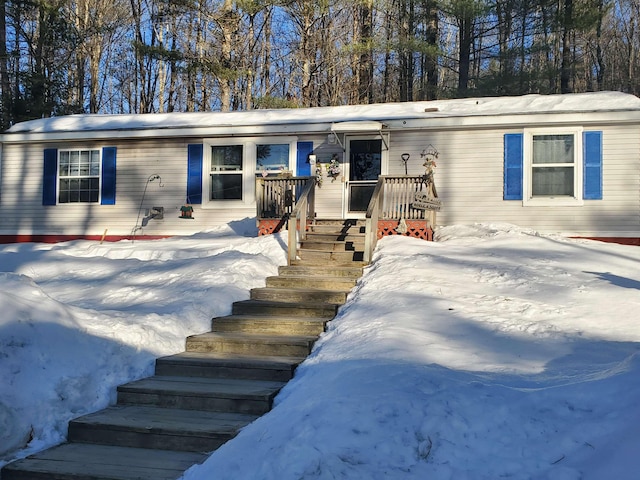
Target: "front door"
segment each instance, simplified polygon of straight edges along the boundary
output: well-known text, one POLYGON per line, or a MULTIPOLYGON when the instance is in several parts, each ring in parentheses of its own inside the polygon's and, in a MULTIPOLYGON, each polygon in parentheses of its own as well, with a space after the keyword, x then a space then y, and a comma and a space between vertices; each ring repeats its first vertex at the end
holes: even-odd
POLYGON ((383 170, 383 162, 382 139, 378 136, 371 136, 367 137, 346 137, 346 148, 347 160, 345 164, 346 191, 344 207, 345 218, 364 218, 379 176, 383 170))

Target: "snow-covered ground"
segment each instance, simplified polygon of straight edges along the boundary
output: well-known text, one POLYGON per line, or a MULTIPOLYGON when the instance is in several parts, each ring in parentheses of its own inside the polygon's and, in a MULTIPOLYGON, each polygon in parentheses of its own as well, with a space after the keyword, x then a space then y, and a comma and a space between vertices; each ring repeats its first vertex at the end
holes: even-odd
MULTIPOLYGON (((636 479, 640 465, 640 248, 544 236, 506 224, 442 227, 435 242, 388 236, 380 242, 373 262, 311 354, 277 398, 275 408, 213 454, 208 461, 186 472, 184 479, 513 479, 636 479)), ((68 419, 100 408, 114 400, 116 384, 152 373, 154 357, 182 350, 187 334, 208 330, 210 317, 229 313, 232 301, 248 298, 248 291, 285 262, 283 236, 250 238, 222 229, 187 238, 145 242, 106 244, 81 242, 53 245, 18 244, 0 247, 0 464, 63 440, 68 419)))

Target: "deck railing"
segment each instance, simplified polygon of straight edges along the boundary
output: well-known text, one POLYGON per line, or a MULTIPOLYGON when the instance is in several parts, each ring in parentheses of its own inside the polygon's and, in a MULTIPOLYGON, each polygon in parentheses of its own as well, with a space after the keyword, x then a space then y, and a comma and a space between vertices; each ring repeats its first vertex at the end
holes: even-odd
POLYGON ((433 227, 435 223, 436 209, 417 208, 416 194, 423 192, 429 198, 437 198, 437 193, 433 181, 425 176, 406 176, 380 176, 377 183, 366 213, 365 242, 364 260, 369 263, 378 240, 378 221, 383 220, 425 220, 429 226, 433 227))
POLYGON ((265 178, 258 178, 256 184, 256 192, 257 214, 258 219, 263 218, 274 219, 283 217, 291 213, 297 199, 301 196, 302 192, 305 188, 315 177, 267 177, 265 178))
POLYGON ((301 192, 300 196, 296 198, 295 206, 289 216, 288 223, 288 262, 290 266, 297 257, 298 241, 303 242, 306 238, 307 225, 309 220, 313 221, 315 218, 315 179, 309 179, 305 187, 301 192))
POLYGON ((286 224, 288 229, 288 260, 290 265, 297 257, 297 250, 298 242, 306 239, 307 222, 315 220, 315 195, 316 177, 275 177, 273 178, 258 178, 256 188, 256 198, 258 223, 262 220, 277 220, 277 225, 269 233, 280 231, 286 224))

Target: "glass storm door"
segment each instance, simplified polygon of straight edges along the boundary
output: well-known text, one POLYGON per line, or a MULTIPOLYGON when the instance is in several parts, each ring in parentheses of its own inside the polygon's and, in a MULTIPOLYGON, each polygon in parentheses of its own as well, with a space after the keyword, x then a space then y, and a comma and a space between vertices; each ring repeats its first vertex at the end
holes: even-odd
POLYGON ((379 176, 382 172, 382 140, 378 137, 353 137, 348 139, 347 146, 347 152, 348 160, 345 164, 346 192, 344 210, 345 218, 363 218, 367 209, 379 176))

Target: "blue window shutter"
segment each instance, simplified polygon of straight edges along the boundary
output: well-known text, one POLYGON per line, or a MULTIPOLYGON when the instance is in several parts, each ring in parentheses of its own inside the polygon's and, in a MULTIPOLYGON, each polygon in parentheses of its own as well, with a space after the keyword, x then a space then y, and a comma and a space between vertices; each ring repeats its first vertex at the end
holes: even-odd
POLYGON ((102 150, 102 168, 101 191, 101 205, 115 205, 116 197, 116 147, 104 147, 102 150))
POLYGON ((187 184, 187 202, 193 204, 202 204, 202 186, 203 164, 203 144, 188 144, 188 161, 187 184))
POLYGON ((583 179, 584 185, 583 194, 583 198, 587 200, 601 200, 603 196, 602 180, 603 170, 602 145, 602 131, 585 131, 583 134, 583 144, 584 156, 583 160, 584 166, 583 179))
POLYGON ((42 205, 57 205, 57 149, 45 149, 44 152, 43 186, 43 192, 42 205))
POLYGON ((522 200, 523 196, 523 141, 524 135, 520 133, 515 134, 504 134, 504 185, 503 200, 522 200))
POLYGON ((311 176, 311 166, 309 162, 308 157, 313 151, 313 142, 309 141, 302 142, 297 142, 297 153, 296 172, 297 176, 311 176))

